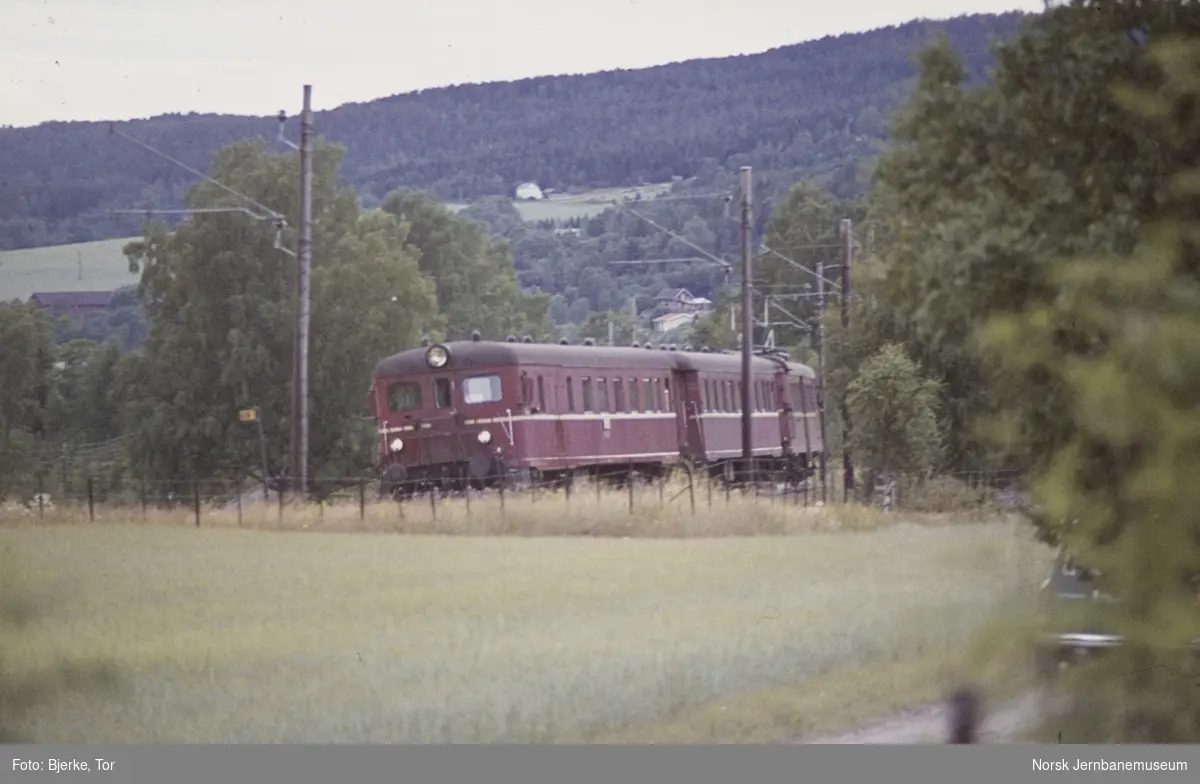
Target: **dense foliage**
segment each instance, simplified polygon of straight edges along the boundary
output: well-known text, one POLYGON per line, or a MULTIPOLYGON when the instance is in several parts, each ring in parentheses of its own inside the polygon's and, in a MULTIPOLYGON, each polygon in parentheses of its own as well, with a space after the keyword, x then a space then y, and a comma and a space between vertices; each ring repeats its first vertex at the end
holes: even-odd
MULTIPOLYGON (((743 164, 806 176, 830 174, 841 196, 861 189, 853 163, 872 153, 885 134, 889 114, 903 99, 913 72, 909 55, 935 28, 946 30, 966 57, 973 77, 983 76, 989 38, 1013 31, 1018 15, 964 17, 946 22, 921 22, 779 48, 759 55, 692 61, 646 69, 431 89, 316 113, 317 132, 349 149, 344 174, 370 208, 398 188, 420 188, 446 200, 467 201, 488 194, 511 194, 518 183, 531 180, 562 190, 697 177, 704 181, 743 164)), ((32 128, 0 128, 0 250, 137 234, 138 222, 105 215, 102 210, 178 207, 193 178, 185 172, 108 132, 107 122, 46 123, 32 128)), ((205 170, 216 151, 239 140, 275 136, 274 107, 264 107, 264 116, 171 115, 120 123, 120 129, 197 169, 205 170)))

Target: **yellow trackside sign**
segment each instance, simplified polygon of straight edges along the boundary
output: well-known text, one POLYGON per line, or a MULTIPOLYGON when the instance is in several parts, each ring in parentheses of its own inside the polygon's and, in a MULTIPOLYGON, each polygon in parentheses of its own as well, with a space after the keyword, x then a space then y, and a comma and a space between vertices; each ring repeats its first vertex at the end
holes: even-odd
POLYGON ((254 422, 257 418, 257 413, 255 409, 247 409, 239 411, 239 420, 243 422, 254 422))

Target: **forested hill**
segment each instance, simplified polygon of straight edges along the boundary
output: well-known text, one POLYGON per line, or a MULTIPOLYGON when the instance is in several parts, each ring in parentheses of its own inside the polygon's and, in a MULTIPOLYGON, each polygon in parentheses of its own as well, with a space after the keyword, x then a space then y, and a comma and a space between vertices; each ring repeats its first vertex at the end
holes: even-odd
MULTIPOLYGON (((526 179, 559 189, 625 185, 692 176, 749 163, 759 169, 819 171, 871 155, 884 135, 889 115, 907 93, 915 71, 911 56, 938 29, 945 30, 973 78, 980 78, 990 62, 989 41, 1015 33, 1021 14, 963 16, 946 22, 919 21, 860 34, 831 37, 753 55, 691 61, 650 68, 431 89, 319 112, 315 121, 319 133, 348 147, 344 174, 369 206, 397 187, 422 188, 450 201, 506 193, 526 179)), ((136 234, 138 221, 103 216, 102 210, 175 206, 195 177, 108 132, 108 122, 54 122, 28 128, 0 128, 0 250, 136 234)), ((121 129, 198 169, 207 170, 213 152, 235 140, 256 136, 274 137, 277 126, 272 114, 259 117, 177 114, 121 123, 121 129)), ((853 190, 852 167, 837 186, 853 190)), ((289 137, 297 137, 296 122, 290 121, 289 137)))

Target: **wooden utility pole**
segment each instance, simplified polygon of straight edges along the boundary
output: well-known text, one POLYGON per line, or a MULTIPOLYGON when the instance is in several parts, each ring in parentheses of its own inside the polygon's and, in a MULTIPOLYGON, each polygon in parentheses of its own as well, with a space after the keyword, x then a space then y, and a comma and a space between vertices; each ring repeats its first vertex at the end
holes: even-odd
MULTIPOLYGON (((848 339, 849 319, 849 303, 851 291, 851 275, 853 252, 853 228, 851 219, 842 219, 840 228, 844 249, 844 257, 841 281, 841 323, 843 330, 843 340, 848 339)), ((845 397, 843 396, 841 407, 843 423, 843 446, 844 502, 848 503, 854 491, 855 481, 851 450, 850 446, 851 422, 845 397)))
POLYGON ((308 454, 308 376, 310 301, 310 274, 312 251, 311 221, 312 215, 312 169, 313 123, 311 103, 312 85, 303 85, 303 107, 301 117, 300 160, 300 176, 301 182, 299 228, 297 291, 297 320, 295 334, 295 350, 292 419, 292 474, 295 492, 302 495, 307 488, 308 454))
POLYGON ((741 298, 742 333, 741 360, 742 450, 745 469, 750 470, 753 458, 752 433, 752 376, 751 369, 754 343, 752 297, 752 260, 753 256, 752 241, 752 167, 744 166, 740 169, 741 213, 741 298))
POLYGON ((817 344, 817 381, 815 390, 822 444, 819 469, 819 475, 821 486, 821 500, 823 504, 826 500, 827 477, 826 470, 827 439, 825 405, 825 382, 824 359, 825 352, 824 321, 826 300, 825 291, 824 262, 818 261, 816 271, 818 279, 818 303, 819 313, 816 334, 817 344))

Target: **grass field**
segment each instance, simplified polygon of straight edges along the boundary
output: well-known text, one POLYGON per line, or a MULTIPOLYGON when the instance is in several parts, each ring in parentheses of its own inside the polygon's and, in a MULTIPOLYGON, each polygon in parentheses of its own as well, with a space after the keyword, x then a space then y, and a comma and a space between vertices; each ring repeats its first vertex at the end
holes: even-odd
MULTIPOLYGON (((962 649, 993 609, 1016 591, 1036 584, 1046 554, 1010 523, 896 524, 865 530, 796 529, 795 535, 668 538, 549 536, 409 536, 124 524, 18 525, 0 529, 0 541, 17 549, 26 581, 55 602, 52 611, 15 642, 8 662, 17 669, 61 656, 110 658, 124 670, 128 683, 117 699, 70 696, 37 711, 24 729, 41 742, 488 742, 780 740, 795 732, 837 729, 875 710, 927 699, 962 669, 962 649)), ((736 499, 746 517, 760 513, 736 499)))
MULTIPOLYGON (((637 187, 627 187, 598 189, 579 194, 553 194, 545 200, 533 201, 513 201, 524 220, 533 222, 545 220, 567 220, 577 217, 586 219, 601 213, 611 206, 611 201, 629 198, 640 192, 642 199, 651 199, 670 190, 671 183, 660 183, 637 187)), ((466 208, 466 204, 448 203, 447 207, 456 212, 466 208)))
POLYGON ((0 252, 0 302, 14 299, 27 300, 33 292, 108 291, 138 283, 138 276, 129 272, 128 263, 122 252, 122 247, 132 239, 119 239, 0 252))

